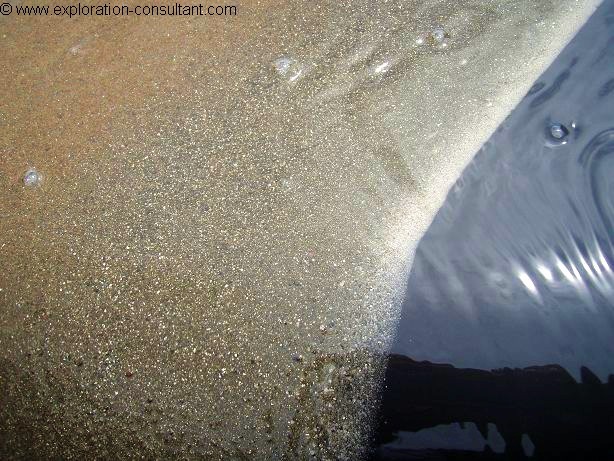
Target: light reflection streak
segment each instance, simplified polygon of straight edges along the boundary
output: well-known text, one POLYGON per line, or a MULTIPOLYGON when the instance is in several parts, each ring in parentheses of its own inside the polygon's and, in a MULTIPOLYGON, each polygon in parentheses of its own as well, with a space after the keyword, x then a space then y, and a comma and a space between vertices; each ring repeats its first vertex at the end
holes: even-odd
POLYGON ((538 271, 547 282, 552 283, 554 282, 554 279, 552 271, 542 262, 538 262, 534 264, 537 271, 538 271))
POLYGON ((518 269, 516 272, 517 277, 533 297, 541 304, 542 300, 537 287, 527 272, 522 269, 518 269))

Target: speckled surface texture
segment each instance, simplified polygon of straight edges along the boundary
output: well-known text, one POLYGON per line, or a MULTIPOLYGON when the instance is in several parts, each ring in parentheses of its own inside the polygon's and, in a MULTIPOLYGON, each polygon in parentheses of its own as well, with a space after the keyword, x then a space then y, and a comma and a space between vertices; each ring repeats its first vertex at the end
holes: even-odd
POLYGON ((0 295, 0 456, 4 459, 359 459, 366 453, 382 364, 377 354, 386 348, 398 313, 396 298, 414 247, 461 169, 590 13, 596 1, 371 1, 350 2, 240 2, 236 18, 0 18, 0 295))

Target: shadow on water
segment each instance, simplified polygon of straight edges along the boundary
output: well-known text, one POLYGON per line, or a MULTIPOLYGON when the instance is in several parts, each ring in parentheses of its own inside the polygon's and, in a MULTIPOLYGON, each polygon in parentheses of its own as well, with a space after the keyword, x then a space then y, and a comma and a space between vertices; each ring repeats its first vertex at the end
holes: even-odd
POLYGON ((582 383, 577 383, 571 375, 558 365, 487 371, 414 361, 406 357, 395 355, 390 358, 386 375, 386 388, 382 408, 383 417, 377 442, 380 447, 376 459, 512 459, 532 455, 541 459, 559 459, 574 455, 578 459, 597 459, 614 452, 614 440, 611 436, 614 419, 614 378, 604 385, 588 368, 582 368, 582 383))
POLYGON ((373 456, 377 460, 418 459, 614 459, 614 233, 614 54, 611 44, 614 39, 614 1, 606 0, 472 161, 456 184, 418 247, 406 291, 402 312, 387 368, 373 456))

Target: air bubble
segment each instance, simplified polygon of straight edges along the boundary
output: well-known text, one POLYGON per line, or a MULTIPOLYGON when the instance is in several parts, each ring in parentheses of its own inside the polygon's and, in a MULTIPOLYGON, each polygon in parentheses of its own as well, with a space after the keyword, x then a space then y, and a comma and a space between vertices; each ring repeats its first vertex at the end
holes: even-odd
POLYGON ((427 43, 432 47, 439 49, 445 49, 448 45, 448 39, 450 38, 450 34, 441 26, 435 27, 429 32, 424 36, 420 37, 416 42, 417 45, 421 45, 427 43))
POLYGON ((564 125, 559 123, 556 123, 550 126, 550 133, 553 138, 558 141, 563 141, 569 135, 569 131, 564 125))
POLYGON ((277 73, 286 80, 291 83, 294 82, 304 76, 305 68, 303 64, 292 58, 283 56, 274 61, 274 67, 277 73))
POLYGON ((42 175, 34 168, 30 168, 25 174, 23 180, 25 186, 28 187, 35 187, 39 186, 42 180, 42 175))
POLYGON ((279 57, 274 63, 275 68, 277 72, 283 76, 287 74, 294 63, 295 62, 292 58, 286 57, 279 57))
POLYGON ((437 27, 431 32, 431 36, 434 41, 439 44, 443 44, 446 38, 446 34, 445 30, 441 27, 437 27))

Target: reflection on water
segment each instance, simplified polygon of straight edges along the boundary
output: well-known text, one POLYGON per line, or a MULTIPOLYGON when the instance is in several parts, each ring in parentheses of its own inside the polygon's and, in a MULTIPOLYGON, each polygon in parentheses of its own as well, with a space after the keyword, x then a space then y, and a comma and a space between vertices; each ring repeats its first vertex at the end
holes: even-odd
POLYGON ((503 453, 505 449, 505 444, 494 423, 488 423, 488 435, 481 433, 474 422, 468 423, 455 423, 438 425, 434 427, 420 430, 416 432, 399 431, 395 433, 396 440, 383 446, 382 450, 391 451, 400 450, 409 446, 416 450, 423 450, 436 449, 481 452, 487 448, 497 453, 503 453))
POLYGON ((423 439, 424 432, 459 422, 475 422, 485 440, 487 423, 495 423, 506 444, 505 456, 514 459, 530 456, 540 459, 612 459, 614 452, 611 436, 614 426, 614 95, 610 90, 614 67, 614 1, 606 1, 485 145, 464 172, 419 245, 406 292, 402 314, 387 371, 382 407, 382 421, 377 439, 379 459, 500 459, 492 448, 476 438, 472 447, 466 443, 467 433, 449 432, 449 437, 460 442, 458 446, 423 439))
POLYGON ((537 459, 577 459, 606 460, 614 453, 614 442, 611 437, 614 420, 614 380, 604 384, 587 368, 582 368, 580 384, 562 368, 556 365, 529 367, 522 369, 507 368, 489 371, 457 368, 447 365, 419 362, 403 356, 393 355, 389 358, 381 410, 381 422, 375 441, 378 448, 373 455, 376 460, 471 460, 523 459, 528 456, 537 459))
POLYGON ((581 366, 588 366, 604 379, 614 371, 614 311, 612 302, 614 291, 614 131, 612 94, 604 91, 614 72, 610 41, 614 34, 612 23, 605 20, 614 8, 611 2, 607 2, 542 77, 519 106, 480 151, 459 180, 418 248, 394 351, 415 357, 473 367, 489 368, 559 363, 577 377, 581 366))

